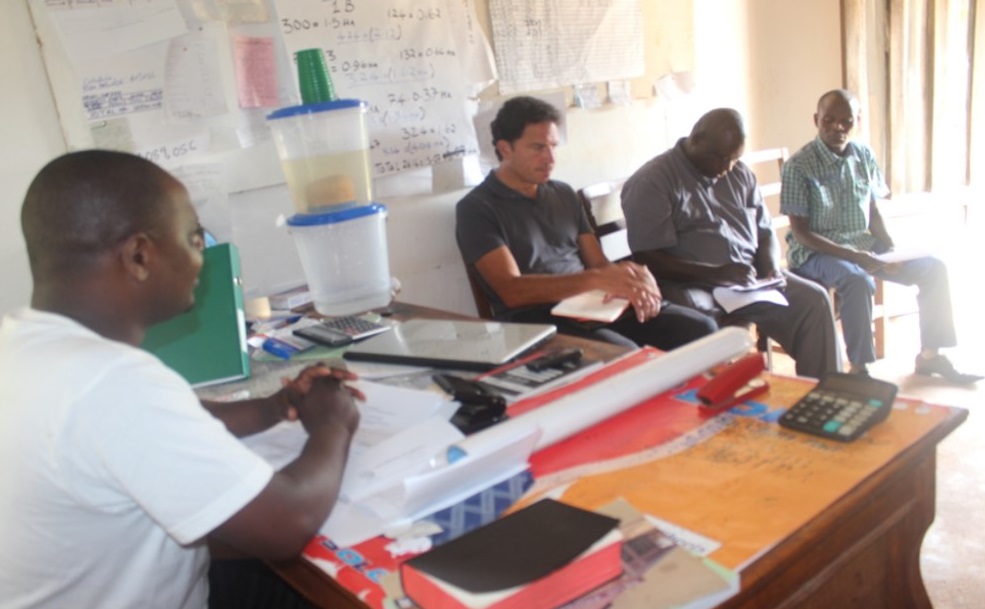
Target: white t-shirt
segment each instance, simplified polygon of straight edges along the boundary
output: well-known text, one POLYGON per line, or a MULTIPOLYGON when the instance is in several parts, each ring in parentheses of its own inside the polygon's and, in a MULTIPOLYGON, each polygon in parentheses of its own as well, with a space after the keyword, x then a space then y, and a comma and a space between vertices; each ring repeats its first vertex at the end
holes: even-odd
POLYGON ((69 318, 25 308, 0 321, 0 605, 3 609, 28 608, 206 608, 208 553, 202 538, 252 500, 271 479, 273 468, 245 447, 203 408, 188 383, 153 356, 137 348, 105 339, 69 318))

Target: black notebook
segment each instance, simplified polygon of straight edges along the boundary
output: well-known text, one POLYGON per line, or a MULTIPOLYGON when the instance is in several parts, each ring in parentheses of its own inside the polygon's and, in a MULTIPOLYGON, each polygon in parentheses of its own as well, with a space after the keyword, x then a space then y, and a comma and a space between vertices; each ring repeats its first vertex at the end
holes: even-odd
POLYGON ((408 596, 424 609, 436 607, 507 609, 527 609, 532 606, 553 607, 573 599, 619 575, 622 570, 620 553, 622 537, 618 530, 619 520, 550 499, 544 499, 413 558, 400 565, 403 588, 408 596))

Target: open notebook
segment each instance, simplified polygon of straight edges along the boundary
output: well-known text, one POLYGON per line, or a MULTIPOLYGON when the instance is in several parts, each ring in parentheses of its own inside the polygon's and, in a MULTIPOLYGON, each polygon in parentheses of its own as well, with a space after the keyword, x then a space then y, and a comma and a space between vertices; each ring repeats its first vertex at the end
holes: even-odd
POLYGON ((476 320, 452 320, 414 319, 395 326, 392 331, 377 335, 350 347, 344 354, 344 359, 389 363, 476 370, 488 370, 510 361, 554 336, 557 328, 549 324, 531 324, 476 320))

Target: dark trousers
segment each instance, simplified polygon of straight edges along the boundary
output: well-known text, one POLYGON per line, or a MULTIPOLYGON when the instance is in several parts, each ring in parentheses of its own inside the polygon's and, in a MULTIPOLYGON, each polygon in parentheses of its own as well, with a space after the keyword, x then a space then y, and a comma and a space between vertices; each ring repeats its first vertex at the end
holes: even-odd
POLYGON ((525 323, 547 323, 556 325, 559 333, 577 336, 630 347, 649 345, 665 351, 671 350, 714 332, 718 329, 717 322, 711 317, 694 309, 667 303, 657 316, 642 323, 638 322, 631 308, 621 318, 609 324, 583 323, 551 315, 550 306, 527 309, 512 312, 503 320, 525 323))
POLYGON ((212 560, 209 571, 209 609, 316 609, 308 601, 279 577, 263 561, 251 559, 238 559, 236 560, 212 560))

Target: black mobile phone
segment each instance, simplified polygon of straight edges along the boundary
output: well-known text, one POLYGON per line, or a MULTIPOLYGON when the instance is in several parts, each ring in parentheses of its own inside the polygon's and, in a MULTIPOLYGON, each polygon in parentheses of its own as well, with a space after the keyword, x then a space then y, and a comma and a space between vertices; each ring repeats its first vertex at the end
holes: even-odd
POLYGON ((546 354, 527 363, 525 367, 534 372, 539 372, 551 368, 561 368, 566 364, 573 362, 576 363, 581 360, 583 353, 582 348, 573 347, 546 354))
POLYGON ((353 341, 352 337, 341 331, 330 328, 322 324, 317 324, 293 330, 293 334, 316 343, 333 348, 347 345, 353 341))

